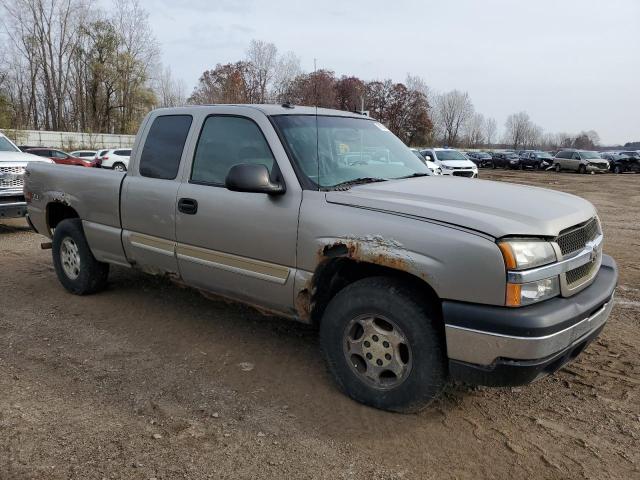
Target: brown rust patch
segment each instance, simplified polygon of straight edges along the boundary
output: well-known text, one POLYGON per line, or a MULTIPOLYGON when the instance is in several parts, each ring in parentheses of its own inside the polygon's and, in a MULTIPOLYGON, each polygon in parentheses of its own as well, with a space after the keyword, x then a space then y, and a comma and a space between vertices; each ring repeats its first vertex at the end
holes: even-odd
POLYGON ((363 239, 344 239, 322 247, 318 250, 318 264, 331 258, 344 257, 357 261, 371 263, 403 271, 411 271, 410 260, 392 252, 392 249, 400 246, 395 242, 386 242, 378 237, 366 237, 363 239))
POLYGON ((301 290, 297 293, 295 300, 295 308, 299 318, 304 321, 309 321, 311 317, 312 306, 310 290, 307 286, 301 290))

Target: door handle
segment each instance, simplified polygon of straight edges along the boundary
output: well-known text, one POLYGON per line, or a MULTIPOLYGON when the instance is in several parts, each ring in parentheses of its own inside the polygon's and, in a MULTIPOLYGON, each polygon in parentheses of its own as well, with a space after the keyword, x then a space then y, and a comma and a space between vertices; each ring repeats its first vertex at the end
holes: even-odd
POLYGON ((193 215, 197 213, 198 207, 198 203, 195 199, 187 198, 180 198, 178 202, 178 210, 185 214, 193 215))

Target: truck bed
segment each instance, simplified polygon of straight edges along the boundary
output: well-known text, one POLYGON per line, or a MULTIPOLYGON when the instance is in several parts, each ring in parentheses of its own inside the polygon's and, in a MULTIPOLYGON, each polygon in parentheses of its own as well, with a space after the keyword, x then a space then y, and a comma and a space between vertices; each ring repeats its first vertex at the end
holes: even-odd
POLYGON ((25 192, 30 192, 32 196, 30 215, 31 219, 39 233, 51 236, 46 221, 46 205, 50 202, 59 202, 73 208, 83 220, 111 227, 120 228, 120 190, 126 173, 96 168, 89 168, 51 164, 29 163, 26 168, 25 183, 25 192))

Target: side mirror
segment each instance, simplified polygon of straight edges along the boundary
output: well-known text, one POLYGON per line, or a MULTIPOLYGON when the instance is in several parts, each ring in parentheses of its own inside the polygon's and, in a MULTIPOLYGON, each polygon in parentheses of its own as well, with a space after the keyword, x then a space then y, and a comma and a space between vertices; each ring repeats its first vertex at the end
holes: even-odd
POLYGON ((271 182, 268 169, 264 164, 238 164, 230 168, 225 180, 225 187, 232 191, 256 193, 263 193, 271 195, 277 195, 285 193, 285 188, 283 184, 271 182))

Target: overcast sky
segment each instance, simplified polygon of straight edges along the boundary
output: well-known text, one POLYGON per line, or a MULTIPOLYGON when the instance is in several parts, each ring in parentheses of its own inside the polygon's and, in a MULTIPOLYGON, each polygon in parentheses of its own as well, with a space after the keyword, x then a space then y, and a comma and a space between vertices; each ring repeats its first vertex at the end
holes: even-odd
POLYGON ((150 14, 150 22, 161 45, 163 62, 171 67, 175 76, 184 79, 190 92, 202 71, 216 65, 241 59, 251 38, 274 42, 281 52, 291 50, 300 56, 304 70, 312 70, 314 57, 318 59, 318 67, 334 70, 337 75, 350 74, 366 80, 391 78, 402 82, 408 73, 422 76, 435 92, 456 89, 469 91, 477 111, 496 119, 501 129, 508 114, 524 110, 548 132, 573 132, 596 129, 604 144, 640 140, 640 0, 422 0, 328 0, 318 1, 296 0, 140 0, 150 14))

